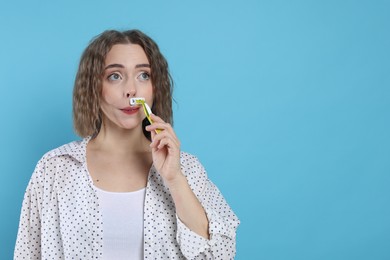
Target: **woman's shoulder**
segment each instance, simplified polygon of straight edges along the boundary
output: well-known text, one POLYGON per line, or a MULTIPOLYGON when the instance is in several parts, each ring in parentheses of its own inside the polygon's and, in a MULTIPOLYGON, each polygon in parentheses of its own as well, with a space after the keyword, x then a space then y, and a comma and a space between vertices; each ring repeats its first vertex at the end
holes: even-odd
POLYGON ((86 149, 86 145, 88 141, 89 138, 83 138, 85 139, 77 140, 73 141, 62 145, 47 152, 43 155, 40 161, 46 161, 59 157, 68 156, 73 158, 81 162, 85 160, 86 149))
POLYGON ((192 160, 197 160, 197 157, 194 155, 190 153, 183 151, 180 152, 180 157, 181 163, 185 162, 194 161, 192 160))
POLYGON ((189 176, 195 176, 197 175, 203 177, 207 177, 206 172, 203 166, 199 160, 198 157, 192 154, 185 152, 181 151, 180 158, 180 162, 182 169, 184 175, 189 176))
POLYGON ((207 173, 203 166, 200 162, 197 156, 194 155, 186 152, 181 152, 180 158, 181 164, 181 169, 184 176, 186 176, 188 183, 193 191, 197 197, 200 197, 208 181, 208 178, 207 173))
POLYGON ((31 177, 30 184, 33 187, 42 187, 48 183, 50 184, 57 179, 52 177, 59 172, 64 173, 68 172, 63 169, 74 169, 80 166, 84 161, 85 155, 85 149, 82 147, 86 145, 86 139, 82 139, 84 140, 75 141, 62 145, 56 148, 49 151, 43 155, 36 165, 35 169, 31 177), (62 167, 61 171, 57 170, 62 167))
POLYGON ((192 154, 187 152, 181 151, 180 156, 180 162, 182 166, 192 166, 198 164, 200 165, 201 164, 197 156, 196 156, 192 154))

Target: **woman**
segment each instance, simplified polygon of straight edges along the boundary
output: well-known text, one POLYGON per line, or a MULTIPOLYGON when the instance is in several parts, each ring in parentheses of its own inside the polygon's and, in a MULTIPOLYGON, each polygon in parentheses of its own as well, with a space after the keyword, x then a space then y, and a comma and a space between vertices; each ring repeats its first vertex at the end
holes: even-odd
POLYGON ((64 145, 45 154, 37 165, 25 194, 15 251, 15 259, 213 259, 233 259, 235 254, 235 234, 239 221, 218 190, 207 177, 206 172, 195 156, 180 151, 180 143, 172 127, 172 86, 167 63, 155 42, 139 30, 121 31, 105 31, 91 42, 82 55, 74 86, 73 103, 74 126, 77 133, 85 139, 64 145), (141 108, 129 106, 129 98, 142 97, 152 108, 152 124, 148 124, 141 108))

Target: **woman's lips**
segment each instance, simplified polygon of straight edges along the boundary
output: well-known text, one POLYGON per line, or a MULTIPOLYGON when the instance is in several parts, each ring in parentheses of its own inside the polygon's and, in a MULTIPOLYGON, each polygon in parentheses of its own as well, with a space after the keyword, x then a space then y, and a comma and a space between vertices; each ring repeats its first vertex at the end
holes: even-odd
POLYGON ((137 113, 140 107, 127 107, 120 110, 126 114, 130 115, 135 114, 137 113))

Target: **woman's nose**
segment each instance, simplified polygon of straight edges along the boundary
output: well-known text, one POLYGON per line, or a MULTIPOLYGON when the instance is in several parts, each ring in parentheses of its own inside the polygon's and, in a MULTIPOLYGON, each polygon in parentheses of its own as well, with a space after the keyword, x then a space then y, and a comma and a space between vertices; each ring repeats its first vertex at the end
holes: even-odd
POLYGON ((127 92, 126 95, 127 98, 134 97, 135 96, 135 92, 127 92))
POLYGON ((133 97, 135 96, 136 92, 136 90, 134 82, 129 81, 128 83, 127 81, 125 92, 126 98, 133 97))

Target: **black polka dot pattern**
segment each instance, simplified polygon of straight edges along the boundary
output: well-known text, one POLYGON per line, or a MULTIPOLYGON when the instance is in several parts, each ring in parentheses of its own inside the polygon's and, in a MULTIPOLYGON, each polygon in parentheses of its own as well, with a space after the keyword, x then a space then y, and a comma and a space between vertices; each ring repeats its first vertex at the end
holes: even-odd
MULTIPOLYGON (((81 141, 70 143, 53 150, 44 155, 38 163, 27 188, 22 207, 19 228, 14 255, 14 259, 103 259, 103 226, 101 213, 99 209, 97 194, 86 166, 86 146, 90 138, 86 138, 81 141)), ((218 189, 207 177, 205 170, 196 157, 182 151, 181 156, 182 171, 186 176, 190 186, 204 208, 209 220, 210 241, 193 232, 184 225, 176 215, 174 204, 168 188, 164 184, 162 179, 153 166, 149 174, 144 207, 144 259, 233 259, 236 251, 236 230, 239 224, 239 220, 228 205, 218 189)))

